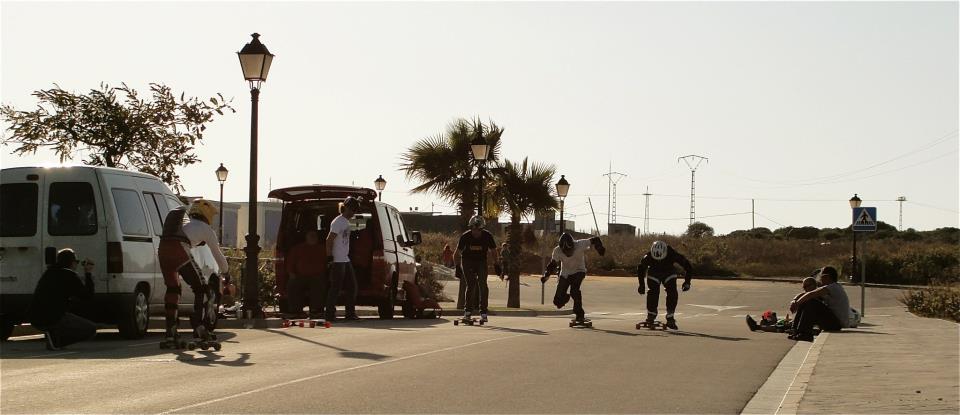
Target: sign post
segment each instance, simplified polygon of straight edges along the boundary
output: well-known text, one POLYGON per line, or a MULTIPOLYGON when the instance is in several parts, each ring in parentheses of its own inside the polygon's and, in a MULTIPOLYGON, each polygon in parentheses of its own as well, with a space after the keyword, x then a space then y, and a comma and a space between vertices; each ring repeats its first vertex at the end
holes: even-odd
MULTIPOLYGON (((856 207, 852 209, 853 213, 852 222, 852 229, 856 238, 856 232, 875 232, 877 229, 877 211, 876 207, 856 207)), ((865 286, 866 274, 865 270, 866 258, 864 254, 865 238, 861 247, 861 273, 860 277, 861 293, 861 307, 860 312, 861 316, 865 316, 865 286)), ((854 262, 854 270, 856 265, 854 262)))

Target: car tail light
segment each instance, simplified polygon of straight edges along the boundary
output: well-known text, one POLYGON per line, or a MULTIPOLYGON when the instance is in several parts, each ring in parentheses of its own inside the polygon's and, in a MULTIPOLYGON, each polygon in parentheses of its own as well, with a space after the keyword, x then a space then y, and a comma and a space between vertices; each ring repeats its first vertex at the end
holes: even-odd
POLYGON ((123 273, 123 254, 121 242, 107 242, 107 273, 123 273))

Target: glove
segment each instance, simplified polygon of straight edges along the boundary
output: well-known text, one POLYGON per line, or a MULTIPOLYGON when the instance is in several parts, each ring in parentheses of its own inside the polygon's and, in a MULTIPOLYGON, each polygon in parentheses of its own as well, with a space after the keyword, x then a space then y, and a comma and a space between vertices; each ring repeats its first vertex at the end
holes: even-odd
POLYGON ((503 269, 500 263, 495 263, 494 266, 495 274, 499 276, 502 280, 504 274, 503 271, 503 269))
POLYGON ((603 245, 598 245, 600 246, 596 247, 596 251, 600 254, 598 255, 604 256, 605 254, 606 249, 605 248, 603 245))
POLYGON ((691 286, 691 283, 689 282, 684 282, 682 285, 682 291, 684 291, 685 292, 689 290, 691 286))
POLYGON ((642 286, 638 286, 638 290, 637 290, 639 295, 644 295, 645 293, 644 287, 642 286))
POLYGON ((549 275, 545 275, 541 277, 540 280, 542 284, 545 284, 548 279, 549 279, 549 275))

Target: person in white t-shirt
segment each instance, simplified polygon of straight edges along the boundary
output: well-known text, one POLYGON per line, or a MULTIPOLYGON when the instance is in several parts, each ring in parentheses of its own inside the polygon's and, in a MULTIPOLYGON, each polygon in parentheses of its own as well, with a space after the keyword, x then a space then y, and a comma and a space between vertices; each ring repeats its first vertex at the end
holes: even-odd
POLYGON ((553 250, 550 262, 540 282, 546 282, 551 274, 557 273, 558 277, 557 290, 553 301, 557 308, 562 308, 573 297, 574 303, 575 322, 585 322, 585 313, 582 302, 581 285, 586 275, 585 252, 593 247, 601 256, 605 254, 605 249, 599 237, 594 237, 587 239, 574 240, 571 234, 564 232, 559 238, 557 247, 553 250))
POLYGON ((349 221, 359 210, 362 199, 349 196, 339 206, 340 215, 333 220, 330 225, 330 231, 326 240, 326 244, 329 284, 325 310, 325 321, 334 321, 336 317, 336 305, 341 289, 345 290, 345 320, 358 320, 355 305, 358 288, 355 273, 349 256, 351 231, 349 221))

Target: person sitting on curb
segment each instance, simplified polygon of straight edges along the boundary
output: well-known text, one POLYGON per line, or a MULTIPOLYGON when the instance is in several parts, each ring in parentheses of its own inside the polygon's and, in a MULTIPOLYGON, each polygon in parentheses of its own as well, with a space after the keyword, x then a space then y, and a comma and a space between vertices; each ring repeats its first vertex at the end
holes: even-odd
MULTIPOLYGON (((778 332, 783 332, 784 330, 783 326, 779 325, 775 317, 776 313, 769 313, 773 315, 768 319, 768 311, 763 317, 759 323, 749 315, 746 316, 746 322, 751 331, 778 332)), ((816 279, 813 277, 807 277, 802 280, 803 292, 796 295, 792 301, 796 301, 797 300, 806 293, 815 290, 818 286, 816 279)), ((819 275, 819 270, 816 271, 819 275)))
POLYGON ((93 263, 88 260, 82 261, 85 275, 83 284, 75 271, 79 262, 73 249, 65 248, 57 253, 55 262, 43 274, 37 284, 28 312, 30 324, 44 333, 47 350, 55 351, 71 344, 91 339, 96 333, 96 325, 92 322, 67 311, 71 298, 90 299, 94 293, 94 283, 92 279, 93 263))
POLYGON ((847 327, 849 320, 849 300, 843 288, 838 282, 838 273, 834 267, 826 266, 820 270, 819 274, 821 286, 804 294, 790 303, 790 311, 797 314, 793 324, 794 333, 788 337, 793 340, 813 341, 813 326, 817 325, 821 330, 834 331, 847 327))

